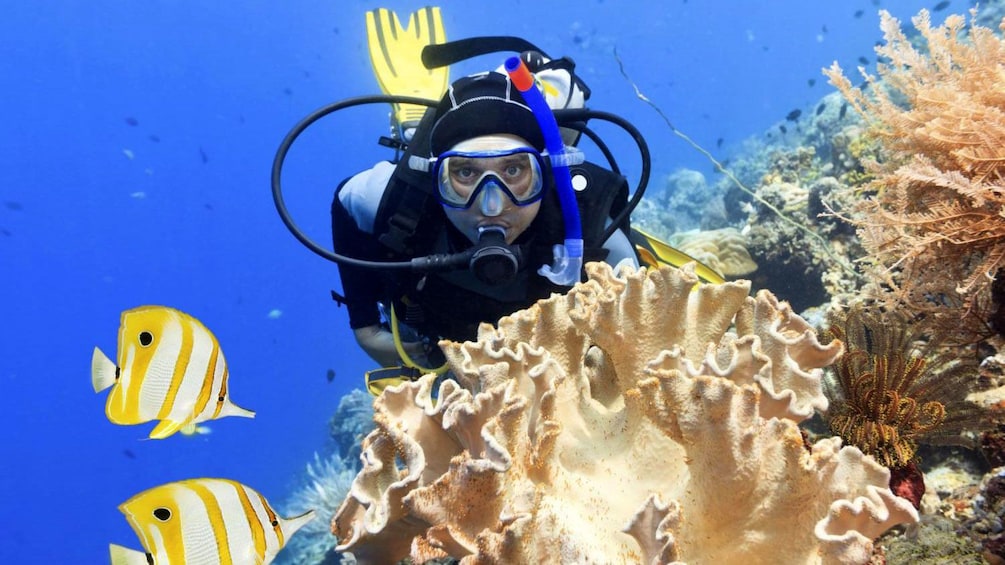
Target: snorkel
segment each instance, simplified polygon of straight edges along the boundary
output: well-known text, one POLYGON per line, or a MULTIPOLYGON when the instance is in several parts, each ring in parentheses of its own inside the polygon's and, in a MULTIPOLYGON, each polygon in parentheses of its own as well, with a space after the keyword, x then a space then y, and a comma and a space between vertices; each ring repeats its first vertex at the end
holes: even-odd
POLYGON ((534 115, 540 127, 545 143, 545 148, 550 159, 565 228, 565 244, 553 246, 553 264, 540 266, 538 273, 557 285, 571 286, 580 280, 583 261, 583 237, 580 217, 569 170, 570 159, 561 136, 557 122, 541 91, 536 87, 534 77, 519 56, 512 56, 505 61, 504 67, 512 82, 521 93, 534 115))

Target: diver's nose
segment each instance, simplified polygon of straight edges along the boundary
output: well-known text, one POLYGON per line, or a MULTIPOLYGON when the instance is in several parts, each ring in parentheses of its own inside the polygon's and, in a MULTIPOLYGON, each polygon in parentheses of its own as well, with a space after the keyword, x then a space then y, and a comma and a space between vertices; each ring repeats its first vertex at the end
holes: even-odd
POLYGON ((490 180, 483 188, 479 198, 479 207, 481 214, 487 217, 495 217, 500 215, 505 209, 504 193, 496 182, 490 180))

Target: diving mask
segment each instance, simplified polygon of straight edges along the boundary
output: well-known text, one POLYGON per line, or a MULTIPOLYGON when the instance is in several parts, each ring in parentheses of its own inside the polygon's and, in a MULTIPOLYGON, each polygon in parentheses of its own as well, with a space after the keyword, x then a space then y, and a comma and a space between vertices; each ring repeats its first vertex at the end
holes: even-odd
MULTIPOLYGON (((542 197, 544 185, 544 162, 541 154, 529 146, 503 150, 467 151, 448 151, 438 157, 433 166, 433 176, 437 179, 438 197, 442 204, 455 209, 468 209, 474 204, 482 192, 491 191, 496 195, 500 190, 516 205, 525 206, 537 201, 542 197)), ((487 199, 494 194, 486 194, 487 199)))

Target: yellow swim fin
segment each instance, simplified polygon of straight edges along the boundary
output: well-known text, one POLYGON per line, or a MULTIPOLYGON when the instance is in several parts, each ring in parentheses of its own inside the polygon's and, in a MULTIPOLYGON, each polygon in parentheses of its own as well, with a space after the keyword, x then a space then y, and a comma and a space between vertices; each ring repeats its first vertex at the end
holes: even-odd
POLYGON ((713 269, 683 252, 674 248, 656 237, 637 228, 632 228, 631 240, 645 265, 656 266, 662 263, 678 267, 690 262, 696 262, 695 272, 701 280, 707 283, 720 284, 725 282, 725 278, 713 269))
MULTIPOLYGON (((446 90, 449 79, 449 67, 427 69, 421 62, 422 49, 425 45, 444 43, 446 39, 439 7, 426 6, 410 14, 406 28, 402 28, 399 19, 393 11, 383 8, 370 11, 366 15, 368 46, 373 71, 384 94, 411 96, 439 101, 446 90)), ((404 130, 407 124, 414 127, 422 117, 427 107, 405 104, 394 104, 394 122, 404 130)))

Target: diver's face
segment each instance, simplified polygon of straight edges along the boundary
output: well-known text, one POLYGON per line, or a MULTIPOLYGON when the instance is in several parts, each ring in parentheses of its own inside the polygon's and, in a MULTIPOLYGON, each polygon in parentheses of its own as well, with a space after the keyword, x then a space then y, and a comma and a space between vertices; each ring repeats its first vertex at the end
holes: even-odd
POLYGON ((529 158, 528 154, 518 152, 530 148, 528 141, 508 133, 476 137, 462 142, 454 146, 451 151, 474 155, 481 153, 494 156, 497 152, 518 151, 501 157, 472 158, 464 155, 450 158, 457 160, 457 164, 444 167, 439 190, 444 191, 443 185, 451 187, 453 199, 463 201, 470 196, 475 200, 468 200, 465 207, 443 206, 449 221, 473 243, 479 240, 479 228, 494 226, 504 228, 506 243, 512 243, 528 228, 540 210, 540 192, 543 180, 541 166, 529 158), (513 199, 529 201, 535 194, 539 195, 533 201, 522 205, 513 199), (506 183, 507 189, 502 188, 499 183, 506 183))
POLYGON ((451 223, 473 243, 478 241, 480 227, 497 226, 505 229, 505 239, 507 243, 512 243, 527 229, 536 216, 540 209, 540 200, 524 206, 515 205, 505 194, 493 195, 492 190, 483 190, 473 205, 466 209, 458 209, 444 206, 444 210, 451 223), (490 199, 501 197, 502 202, 491 202, 490 199))

